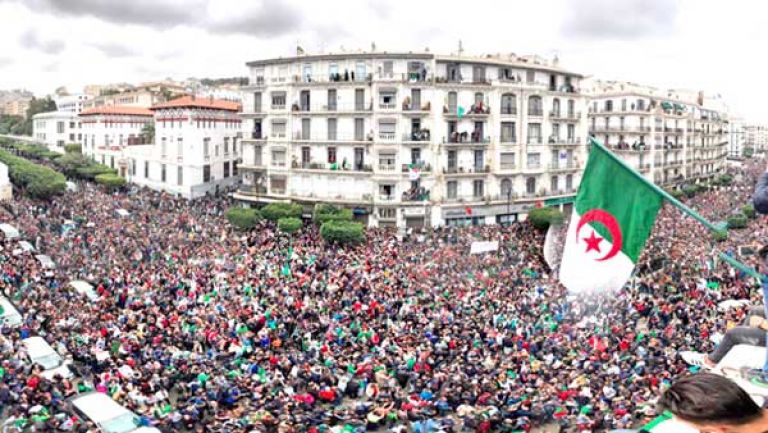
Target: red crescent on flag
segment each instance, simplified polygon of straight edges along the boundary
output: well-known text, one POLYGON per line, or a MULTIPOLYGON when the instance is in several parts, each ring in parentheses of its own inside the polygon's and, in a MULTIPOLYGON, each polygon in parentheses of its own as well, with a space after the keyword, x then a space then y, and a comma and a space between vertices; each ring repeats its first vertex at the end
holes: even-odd
POLYGON ((592 209, 582 215, 576 227, 577 244, 580 230, 584 225, 590 222, 597 222, 602 224, 610 233, 612 240, 612 248, 605 256, 595 260, 600 261, 604 261, 613 257, 621 250, 622 244, 622 235, 620 227, 615 217, 608 212, 602 209, 592 209))

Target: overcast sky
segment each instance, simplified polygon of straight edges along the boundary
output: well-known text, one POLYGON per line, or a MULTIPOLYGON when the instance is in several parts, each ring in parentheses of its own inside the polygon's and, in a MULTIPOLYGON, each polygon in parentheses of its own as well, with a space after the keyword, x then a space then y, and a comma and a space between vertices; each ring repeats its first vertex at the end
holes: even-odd
POLYGON ((246 76, 245 61, 294 54, 297 41, 309 53, 369 47, 374 40, 379 50, 422 50, 427 46, 432 52, 447 53, 455 51, 460 38, 467 54, 502 53, 558 55, 562 66, 586 75, 671 87, 701 89, 722 94, 733 111, 755 121, 768 121, 763 101, 768 94, 765 47, 768 40, 768 3, 760 0, 479 0, 465 1, 393 0, 0 0, 0 88, 26 87, 38 94, 50 93, 61 84, 74 91, 89 83, 134 82, 165 78, 246 76))

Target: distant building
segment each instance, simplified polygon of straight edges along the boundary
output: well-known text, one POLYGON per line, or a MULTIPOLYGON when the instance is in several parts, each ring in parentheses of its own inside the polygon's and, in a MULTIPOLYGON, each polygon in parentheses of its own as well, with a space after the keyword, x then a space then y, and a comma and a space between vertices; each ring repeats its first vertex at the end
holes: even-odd
POLYGON ((8 201, 12 199, 12 186, 9 179, 8 168, 6 164, 0 162, 0 201, 8 201))
POLYGON ((744 124, 745 136, 745 140, 744 149, 751 153, 765 154, 768 149, 768 125, 751 123, 744 124))
POLYGON ((128 107, 141 107, 145 108, 159 103, 164 100, 160 93, 147 90, 134 90, 121 93, 111 94, 91 98, 83 102, 83 110, 105 107, 119 106, 128 107))
POLYGON ((31 98, 20 98, 12 100, 5 103, 2 111, 4 115, 14 116, 18 116, 26 118, 27 114, 27 110, 29 109, 31 98))
POLYGON ((150 138, 142 133, 145 127, 153 124, 153 112, 147 108, 116 106, 109 106, 85 110, 79 115, 82 135, 82 152, 98 162, 118 170, 121 176, 127 177, 128 167, 128 161, 125 155, 126 149, 130 146, 151 144, 150 138))
POLYGON ((186 198, 197 198, 209 193, 214 193, 239 183, 238 162, 241 154, 239 141, 241 121, 238 114, 241 108, 239 103, 214 99, 186 96, 150 107, 154 115, 155 135, 153 144, 129 146, 124 149, 129 168, 128 180, 133 183, 179 195, 186 198))
POLYGON ((739 158, 744 157, 744 150, 746 147, 746 132, 744 120, 739 117, 731 117, 728 121, 728 134, 729 138, 728 151, 728 157, 739 158))
POLYGON ((78 113, 82 112, 85 102, 91 98, 88 94, 73 94, 71 95, 56 96, 55 100, 57 111, 66 112, 78 113))
POLYGON ((40 113, 33 116, 33 138, 38 141, 47 145, 50 150, 62 153, 64 153, 64 145, 71 143, 79 143, 82 139, 82 134, 80 128, 80 122, 76 113, 72 112, 66 112, 56 111, 52 112, 40 113))
POLYGON ((593 84, 589 112, 589 132, 657 185, 674 185, 709 177, 724 171, 728 152, 727 114, 719 98, 706 98, 703 93, 683 90, 664 90, 649 86, 622 82, 598 81, 593 84))

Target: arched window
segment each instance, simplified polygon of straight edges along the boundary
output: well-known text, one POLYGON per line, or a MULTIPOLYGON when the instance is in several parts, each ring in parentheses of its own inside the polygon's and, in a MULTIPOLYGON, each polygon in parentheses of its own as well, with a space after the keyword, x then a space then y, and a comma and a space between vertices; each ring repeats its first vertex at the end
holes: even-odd
POLYGON ((559 117, 560 115, 560 102, 559 98, 554 98, 553 103, 553 110, 554 116, 559 117))
POLYGON ((542 116, 542 100, 540 96, 534 96, 529 96, 528 107, 528 116, 542 116))
POLYGON ((505 178, 501 180, 500 188, 501 196, 503 197, 507 197, 511 195, 513 191, 512 182, 509 178, 505 178))
POLYGON ((536 178, 534 177, 528 177, 526 180, 526 193, 531 194, 535 194, 536 190, 536 178))
POLYGON ((504 93, 501 98, 501 114, 507 114, 509 115, 516 114, 516 95, 509 93, 504 93))
POLYGON ((448 112, 451 113, 456 113, 458 107, 457 106, 457 93, 452 91, 448 93, 448 112))

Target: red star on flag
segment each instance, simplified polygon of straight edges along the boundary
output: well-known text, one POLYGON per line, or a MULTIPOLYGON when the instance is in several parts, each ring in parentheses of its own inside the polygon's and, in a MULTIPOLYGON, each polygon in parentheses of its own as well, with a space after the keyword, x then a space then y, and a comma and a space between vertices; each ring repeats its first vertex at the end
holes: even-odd
POLYGON ((602 242, 603 238, 596 236, 594 230, 593 230, 590 237, 582 239, 587 243, 587 247, 586 252, 592 251, 593 250, 599 253, 601 252, 599 246, 600 242, 602 242))

